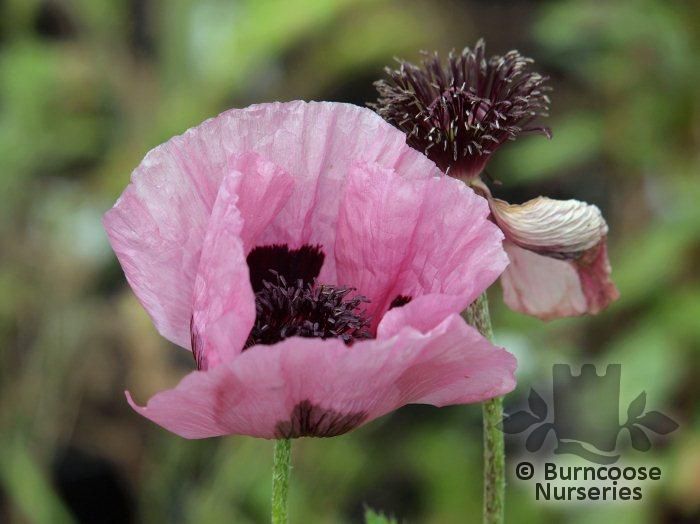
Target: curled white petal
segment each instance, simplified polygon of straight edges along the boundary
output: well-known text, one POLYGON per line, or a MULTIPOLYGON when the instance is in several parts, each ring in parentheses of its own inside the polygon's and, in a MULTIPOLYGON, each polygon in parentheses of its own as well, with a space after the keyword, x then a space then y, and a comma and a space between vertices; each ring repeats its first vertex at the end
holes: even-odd
POLYGON ((599 243, 607 235, 608 227, 598 207, 578 200, 556 200, 540 196, 523 204, 513 205, 498 199, 491 199, 490 204, 495 219, 509 240, 520 247, 551 257, 567 259, 576 258, 599 243))

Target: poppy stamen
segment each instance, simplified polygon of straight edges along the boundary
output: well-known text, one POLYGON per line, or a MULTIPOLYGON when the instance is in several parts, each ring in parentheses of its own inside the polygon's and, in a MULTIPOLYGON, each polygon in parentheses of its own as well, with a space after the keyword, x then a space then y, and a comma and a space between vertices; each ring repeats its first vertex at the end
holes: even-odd
POLYGON ((479 40, 473 49, 465 48, 459 55, 451 51, 445 65, 436 53, 426 54, 420 66, 399 59, 399 69, 385 68, 388 78, 375 82, 379 97, 377 103, 368 105, 387 121, 406 133, 408 144, 422 152, 437 164, 442 171, 459 178, 470 179, 479 175, 492 153, 504 143, 523 134, 536 133, 551 137, 550 129, 532 125, 537 118, 547 116, 550 100, 546 93, 552 89, 546 85, 548 78, 527 69, 533 61, 516 51, 510 51, 504 55, 486 58, 484 40, 479 40))

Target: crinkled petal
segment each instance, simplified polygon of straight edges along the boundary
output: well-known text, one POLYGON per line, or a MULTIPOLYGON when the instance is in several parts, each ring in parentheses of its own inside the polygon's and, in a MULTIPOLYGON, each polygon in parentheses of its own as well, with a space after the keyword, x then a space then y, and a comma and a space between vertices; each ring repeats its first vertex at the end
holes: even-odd
POLYGON ((405 327, 409 326, 422 332, 426 332, 432 329, 446 318, 456 312, 464 309, 464 298, 459 295, 449 295, 436 293, 420 296, 411 300, 408 304, 390 309, 382 318, 378 326, 376 334, 377 338, 388 338, 397 334, 405 327))
POLYGON ((598 207, 576 200, 556 200, 540 196, 523 204, 513 205, 498 199, 491 199, 490 204, 496 221, 509 241, 521 247, 540 254, 557 258, 576 258, 586 251, 599 244, 608 231, 608 227, 598 207))
MULTIPOLYGON (((259 105, 240 110, 230 110, 172 139, 151 151, 133 173, 130 184, 104 220, 105 228, 130 284, 162 335, 183 347, 190 347, 190 325, 194 284, 207 225, 223 177, 235 170, 246 174, 238 200, 244 222, 241 234, 245 247, 252 243, 285 243, 295 247, 308 243, 321 244, 332 251, 335 241, 335 228, 342 189, 349 168, 358 158, 395 169, 407 178, 423 178, 434 166, 428 159, 405 144, 405 136, 370 110, 346 104, 290 102, 259 105), (262 225, 265 220, 249 221, 249 211, 262 213, 271 223, 262 225), (269 202, 272 196, 287 203, 277 208, 269 202), (251 153, 258 155, 263 161, 251 161, 251 153), (294 180, 292 191, 286 173, 294 180), (251 171, 255 177, 248 180, 251 171)), ((335 276, 334 258, 329 256, 323 271, 331 281, 335 276)))
POLYGON ((241 173, 237 194, 237 206, 243 219, 243 226, 240 233, 245 253, 249 252, 259 242, 262 235, 284 206, 288 203, 294 188, 294 178, 278 165, 265 159, 256 153, 234 154, 229 160, 227 173, 241 173))
POLYGON ((111 210, 107 212, 103 220, 109 239, 129 283, 139 300, 151 317, 157 329, 164 337, 185 348, 190 348, 189 322, 192 314, 192 293, 203 241, 217 187, 198 186, 195 175, 190 177, 180 166, 177 156, 163 154, 162 149, 156 149, 148 155, 134 173, 131 183, 111 210))
POLYGON ((618 297, 619 293, 610 279, 610 265, 607 258, 605 238, 599 243, 576 260, 563 260, 537 254, 507 241, 503 243, 511 263, 501 277, 505 302, 511 309, 546 320, 563 317, 597 313, 618 297))
POLYGON ((507 257, 502 247, 502 233, 489 219, 488 202, 461 182, 443 175, 435 168, 423 179, 410 179, 376 164, 365 163, 356 166, 351 172, 341 206, 335 252, 338 283, 355 287, 372 301, 367 308, 376 325, 397 296, 417 297, 429 294, 451 296, 438 311, 426 308, 422 328, 432 328, 449 314, 460 311, 497 279, 507 264, 507 257))
POLYGON ((235 358, 209 370, 190 373, 176 388, 156 394, 145 407, 139 407, 128 397, 133 408, 144 416, 176 434, 188 438, 201 438, 230 434, 238 434, 269 438, 311 436, 326 437, 342 434, 408 403, 428 403, 440 406, 449 404, 477 402, 509 392, 514 388, 515 358, 504 350, 493 346, 457 315, 452 315, 425 334, 407 327, 392 338, 359 342, 350 347, 337 340, 291 338, 273 346, 254 346, 235 358))
POLYGON ((256 243, 259 237, 287 201, 293 188, 293 178, 280 168, 253 153, 233 156, 228 162, 229 173, 222 181, 206 232, 198 271, 195 282, 192 324, 192 349, 199 367, 205 369, 238 354, 242 349, 255 320, 255 303, 245 256, 256 243))
POLYGON ((243 346, 255 320, 255 301, 250 279, 242 237, 243 219, 237 205, 239 184, 246 178, 240 172, 234 172, 223 179, 205 237, 199 269, 195 282, 192 324, 192 349, 200 369, 206 369, 238 354, 243 346))

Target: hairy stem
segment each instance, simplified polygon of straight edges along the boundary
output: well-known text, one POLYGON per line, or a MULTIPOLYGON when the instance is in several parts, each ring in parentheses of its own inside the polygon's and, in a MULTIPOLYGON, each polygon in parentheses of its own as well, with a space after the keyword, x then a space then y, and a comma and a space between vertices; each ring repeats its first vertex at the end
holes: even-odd
POLYGON ((275 442, 273 463, 272 486, 271 517, 272 524, 287 524, 288 520, 288 495, 290 471, 291 467, 291 439, 280 439, 275 442))
MULTIPOLYGON (((505 486, 505 461, 504 438, 502 431, 498 427, 502 420, 503 412, 502 397, 498 397, 482 403, 484 446, 484 468, 483 472, 484 482, 483 520, 484 524, 502 524, 504 520, 505 486)), ((485 292, 470 305, 464 314, 465 319, 489 340, 493 340, 493 332, 491 323, 487 296, 485 292)))

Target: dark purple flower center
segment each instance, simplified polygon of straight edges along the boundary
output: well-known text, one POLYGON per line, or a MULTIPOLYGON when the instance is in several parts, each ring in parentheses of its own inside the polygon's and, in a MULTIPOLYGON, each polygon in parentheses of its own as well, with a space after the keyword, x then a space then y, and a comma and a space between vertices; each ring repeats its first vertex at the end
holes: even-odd
POLYGON ((547 78, 526 69, 532 61, 513 50, 502 56, 486 57, 484 41, 480 40, 473 49, 465 48, 460 54, 450 53, 444 66, 437 53, 427 55, 419 66, 401 60, 399 69, 385 68, 389 78, 375 82, 379 95, 377 104, 369 104, 386 120, 407 134, 407 143, 424 153, 444 171, 455 176, 466 178, 477 176, 486 164, 491 153, 508 140, 514 140, 520 133, 540 133, 550 137, 548 128, 531 126, 536 118, 547 115, 549 104, 547 78))
POLYGON ((312 338, 341 338, 347 345, 357 340, 371 338, 368 317, 360 306, 369 301, 361 295, 351 296, 353 288, 321 284, 316 282, 325 258, 320 246, 305 245, 298 249, 290 249, 285 244, 255 247, 247 257, 252 287, 255 294, 256 319, 245 345, 245 349, 257 344, 271 345, 293 336, 312 338))

